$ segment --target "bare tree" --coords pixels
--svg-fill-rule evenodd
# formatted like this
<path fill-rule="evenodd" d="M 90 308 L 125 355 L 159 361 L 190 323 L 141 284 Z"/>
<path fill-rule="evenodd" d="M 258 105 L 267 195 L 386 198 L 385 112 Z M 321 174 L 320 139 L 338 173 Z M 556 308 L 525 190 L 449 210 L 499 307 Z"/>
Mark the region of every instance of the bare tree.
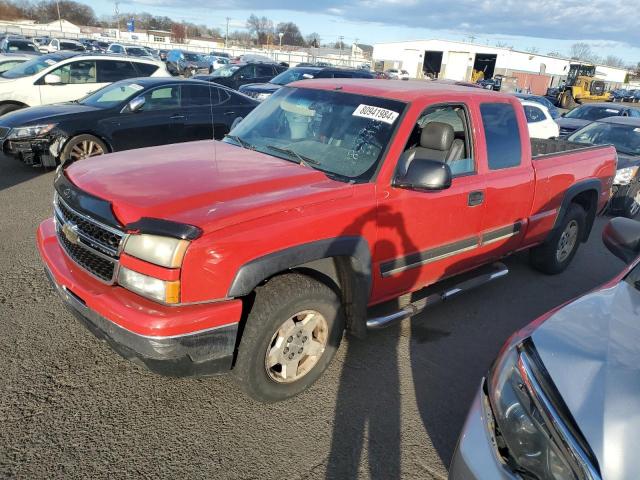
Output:
<path fill-rule="evenodd" d="M 530 46 L 530 47 L 525 48 L 525 51 L 532 54 L 535 54 L 539 53 L 539 49 L 538 48 L 534 46 Z"/>
<path fill-rule="evenodd" d="M 561 53 L 557 51 L 551 51 L 547 53 L 547 56 L 551 57 L 555 57 L 558 58 L 562 57 Z"/>
<path fill-rule="evenodd" d="M 275 29 L 275 34 L 283 33 L 282 43 L 285 45 L 300 46 L 305 46 L 306 44 L 305 40 L 301 33 L 299 27 L 295 23 L 291 22 L 282 22 L 284 23 L 279 23 Z"/>
<path fill-rule="evenodd" d="M 495 44 L 496 47 L 499 48 L 513 49 L 513 46 L 503 41 L 496 41 Z"/>
<path fill-rule="evenodd" d="M 589 44 L 583 42 L 579 42 L 574 44 L 570 48 L 570 56 L 572 59 L 586 61 L 592 61 L 594 54 Z"/>
<path fill-rule="evenodd" d="M 319 34 L 315 32 L 313 32 L 305 37 L 305 39 L 308 45 L 312 47 L 318 48 L 320 46 L 321 42 L 321 38 Z"/>
<path fill-rule="evenodd" d="M 251 14 L 246 23 L 247 28 L 251 34 L 255 36 L 259 45 L 268 43 L 269 36 L 273 36 L 274 28 L 273 22 L 265 16 L 259 17 L 254 14 Z"/>
<path fill-rule="evenodd" d="M 621 68 L 625 66 L 625 63 L 623 59 L 614 55 L 608 55 L 604 60 L 604 64 L 608 66 Z"/>

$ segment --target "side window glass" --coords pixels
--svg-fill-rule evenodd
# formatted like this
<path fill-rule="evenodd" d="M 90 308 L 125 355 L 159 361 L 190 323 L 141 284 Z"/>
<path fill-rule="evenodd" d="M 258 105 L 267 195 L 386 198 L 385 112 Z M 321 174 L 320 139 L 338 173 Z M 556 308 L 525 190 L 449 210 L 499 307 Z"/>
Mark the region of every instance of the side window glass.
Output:
<path fill-rule="evenodd" d="M 139 75 L 144 76 L 150 76 L 154 74 L 158 69 L 158 66 L 152 64 L 142 63 L 137 63 L 137 62 L 133 64 Z"/>
<path fill-rule="evenodd" d="M 400 174 L 404 174 L 411 161 L 417 158 L 440 161 L 449 165 L 454 176 L 466 175 L 475 173 L 476 169 L 472 146 L 472 140 L 469 128 L 469 120 L 466 108 L 460 104 L 453 104 L 449 105 L 436 105 L 426 109 L 416 123 L 408 141 L 403 154 L 400 159 L 398 168 Z"/>
<path fill-rule="evenodd" d="M 257 77 L 264 77 L 273 75 L 274 71 L 272 67 L 268 65 L 259 65 L 256 67 L 257 71 Z"/>
<path fill-rule="evenodd" d="M 515 112 L 512 105 L 508 103 L 485 103 L 480 105 L 480 109 L 486 141 L 488 163 L 489 169 L 495 170 L 513 167 L 520 165 L 521 161 L 521 141 L 517 119 Z"/>
<path fill-rule="evenodd" d="M 177 85 L 162 87 L 149 91 L 144 94 L 145 102 L 141 110 L 146 112 L 153 111 L 171 109 L 180 107 L 180 87 Z"/>
<path fill-rule="evenodd" d="M 51 72 L 52 74 L 59 75 L 63 84 L 75 84 L 96 83 L 96 61 L 76 61 L 65 65 Z"/>
<path fill-rule="evenodd" d="M 182 85 L 182 105 L 185 107 L 197 107 L 202 106 L 217 105 L 219 102 L 218 89 L 214 87 L 210 87 L 202 85 Z"/>
<path fill-rule="evenodd" d="M 98 83 L 109 83 L 125 79 L 137 77 L 139 75 L 131 62 L 116 60 L 97 60 L 98 78 Z"/>
<path fill-rule="evenodd" d="M 221 105 L 230 101 L 231 100 L 231 96 L 229 92 L 223 89 L 217 89 L 218 91 L 219 97 L 220 99 L 219 104 Z"/>
<path fill-rule="evenodd" d="M 541 109 L 531 106 L 524 106 L 525 113 L 528 123 L 535 123 L 540 122 L 545 120 L 546 118 L 544 114 Z"/>
<path fill-rule="evenodd" d="M 255 78 L 255 65 L 248 65 L 239 70 L 239 74 L 245 79 L 250 79 Z"/>

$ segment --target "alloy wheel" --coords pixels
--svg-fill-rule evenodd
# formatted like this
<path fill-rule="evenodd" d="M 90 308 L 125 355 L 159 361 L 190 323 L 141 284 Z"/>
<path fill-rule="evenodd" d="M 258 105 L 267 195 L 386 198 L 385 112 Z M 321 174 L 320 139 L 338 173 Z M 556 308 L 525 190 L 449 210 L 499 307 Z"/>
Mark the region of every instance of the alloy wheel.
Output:
<path fill-rule="evenodd" d="M 70 159 L 74 161 L 84 159 L 89 157 L 96 156 L 104 154 L 103 148 L 97 143 L 91 140 L 84 140 L 74 145 L 70 153 Z"/>
<path fill-rule="evenodd" d="M 579 228 L 577 220 L 572 220 L 567 225 L 561 235 L 556 253 L 556 258 L 558 262 L 563 262 L 569 257 L 574 248 L 577 241 Z"/>

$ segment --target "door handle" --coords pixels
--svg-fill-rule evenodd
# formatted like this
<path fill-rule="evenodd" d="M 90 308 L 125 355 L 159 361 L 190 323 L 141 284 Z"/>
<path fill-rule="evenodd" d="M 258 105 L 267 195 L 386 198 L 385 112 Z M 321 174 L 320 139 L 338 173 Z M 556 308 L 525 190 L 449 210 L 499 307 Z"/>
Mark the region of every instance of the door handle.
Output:
<path fill-rule="evenodd" d="M 235 115 L 235 111 L 228 111 L 223 114 L 225 115 Z"/>
<path fill-rule="evenodd" d="M 484 192 L 482 191 L 474 191 L 469 193 L 468 198 L 468 206 L 476 206 L 482 204 L 484 200 Z"/>
<path fill-rule="evenodd" d="M 172 120 L 181 120 L 186 118 L 185 115 L 180 114 L 176 114 L 169 117 Z"/>

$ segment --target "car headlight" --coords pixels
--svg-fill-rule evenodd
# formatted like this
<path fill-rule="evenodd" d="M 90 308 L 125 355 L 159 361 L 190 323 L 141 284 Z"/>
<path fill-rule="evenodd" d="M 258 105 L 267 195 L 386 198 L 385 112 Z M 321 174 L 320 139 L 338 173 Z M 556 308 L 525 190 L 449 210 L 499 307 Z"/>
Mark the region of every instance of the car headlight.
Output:
<path fill-rule="evenodd" d="M 128 237 L 124 246 L 124 252 L 129 255 L 156 265 L 168 268 L 178 268 L 182 265 L 182 261 L 190 241 L 175 238 L 149 234 L 133 234 Z"/>
<path fill-rule="evenodd" d="M 30 138 L 35 137 L 42 136 L 51 131 L 57 124 L 43 124 L 41 125 L 37 125 L 14 128 L 11 131 L 8 137 L 9 139 L 13 139 Z"/>
<path fill-rule="evenodd" d="M 636 174 L 638 169 L 638 165 L 633 167 L 628 167 L 622 168 L 617 170 L 613 183 L 619 185 L 625 185 L 629 184 Z"/>
<path fill-rule="evenodd" d="M 257 93 L 259 94 L 255 95 L 256 100 L 261 101 L 262 101 L 268 98 L 271 94 L 269 93 Z"/>
<path fill-rule="evenodd" d="M 532 360 L 521 344 L 517 347 L 506 350 L 496 362 L 490 374 L 488 385 L 489 401 L 493 411 L 499 434 L 498 444 L 501 450 L 506 449 L 509 463 L 518 471 L 527 473 L 527 477 L 551 479 L 575 479 L 584 480 L 594 478 L 593 471 L 585 454 L 569 447 L 573 442 L 568 440 L 569 433 L 556 418 L 550 418 L 549 405 L 531 368 Z"/>
<path fill-rule="evenodd" d="M 180 281 L 166 281 L 143 274 L 129 269 L 123 266 L 120 266 L 117 280 L 119 285 L 143 296 L 167 304 L 175 304 L 180 302 Z"/>

